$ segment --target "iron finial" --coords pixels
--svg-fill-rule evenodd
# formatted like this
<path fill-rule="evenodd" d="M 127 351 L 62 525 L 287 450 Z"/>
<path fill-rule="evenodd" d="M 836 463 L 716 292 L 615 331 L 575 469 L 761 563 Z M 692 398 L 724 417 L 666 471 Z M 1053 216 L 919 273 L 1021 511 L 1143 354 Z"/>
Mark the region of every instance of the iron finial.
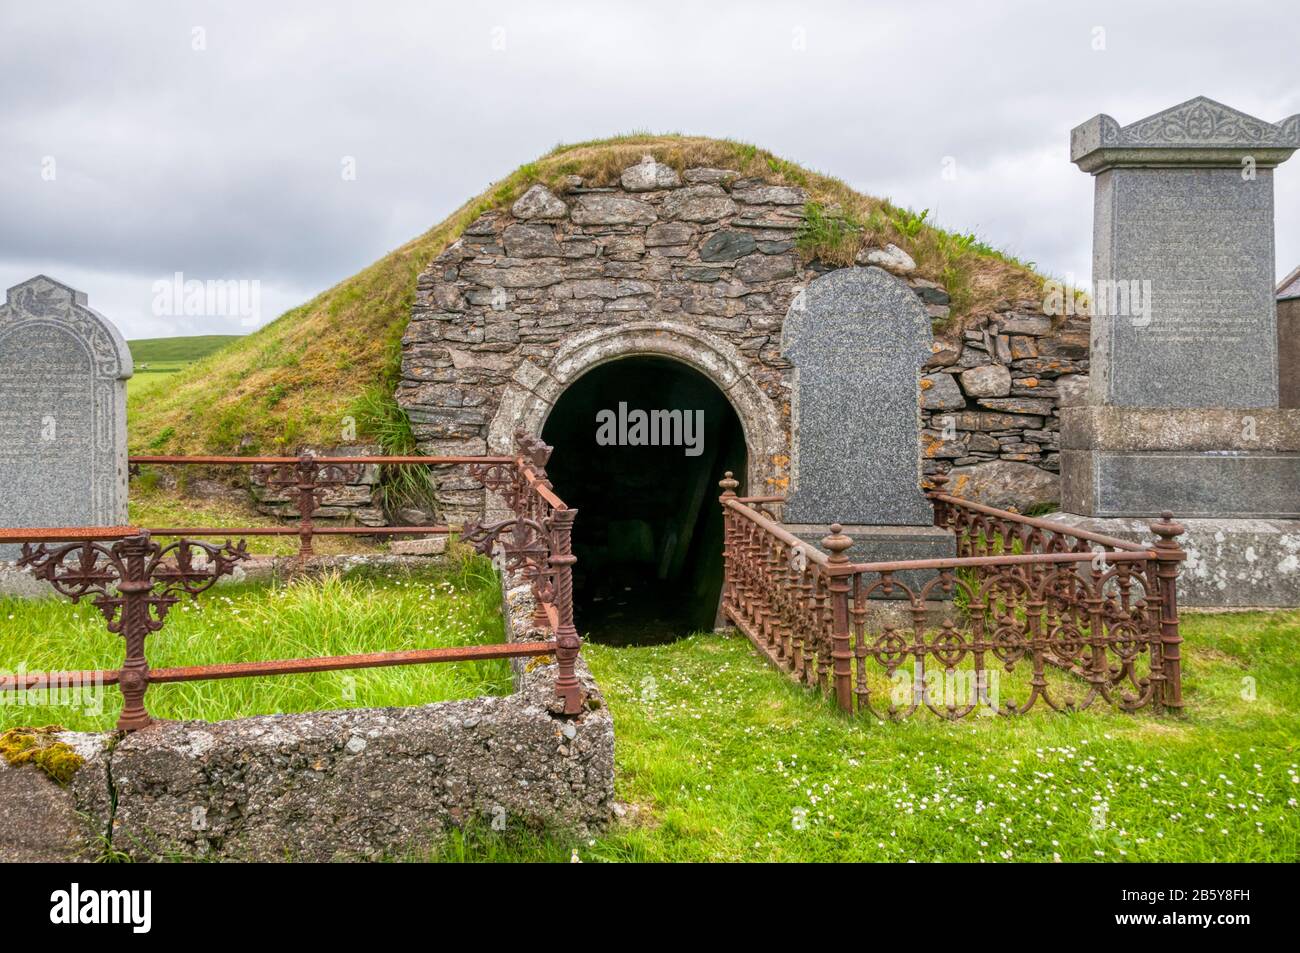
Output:
<path fill-rule="evenodd" d="M 830 534 L 821 540 L 823 547 L 831 552 L 831 563 L 841 563 L 848 562 L 848 557 L 844 554 L 853 544 L 853 540 L 848 536 L 844 534 L 842 525 L 834 522 L 830 527 Z"/>

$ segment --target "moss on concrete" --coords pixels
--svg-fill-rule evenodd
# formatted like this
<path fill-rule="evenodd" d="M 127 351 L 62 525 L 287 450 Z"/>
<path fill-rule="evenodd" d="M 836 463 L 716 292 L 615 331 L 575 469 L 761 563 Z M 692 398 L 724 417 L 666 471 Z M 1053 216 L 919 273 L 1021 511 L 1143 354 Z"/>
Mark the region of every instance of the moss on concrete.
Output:
<path fill-rule="evenodd" d="M 41 770 L 61 785 L 67 785 L 84 763 L 84 759 L 67 743 L 57 740 L 57 734 L 63 730 L 59 725 L 38 727 L 14 727 L 0 734 L 0 753 L 11 766 L 30 764 Z"/>

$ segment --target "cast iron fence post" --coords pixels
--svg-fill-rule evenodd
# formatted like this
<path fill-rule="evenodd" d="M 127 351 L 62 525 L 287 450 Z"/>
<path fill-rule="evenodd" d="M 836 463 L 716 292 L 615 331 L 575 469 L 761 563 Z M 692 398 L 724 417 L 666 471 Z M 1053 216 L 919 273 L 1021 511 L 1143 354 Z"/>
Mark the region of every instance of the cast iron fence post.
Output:
<path fill-rule="evenodd" d="M 558 625 L 555 633 L 557 662 L 559 670 L 556 685 L 557 694 L 564 699 L 564 714 L 576 715 L 582 711 L 584 697 L 575 670 L 575 663 L 580 650 L 581 642 L 574 621 L 572 565 L 577 561 L 571 550 L 572 528 L 577 511 L 573 509 L 555 510 L 552 516 L 552 547 L 548 562 L 553 574 Z"/>
<path fill-rule="evenodd" d="M 848 595 L 850 589 L 849 572 L 844 571 L 849 561 L 845 553 L 853 544 L 852 539 L 843 534 L 841 524 L 835 523 L 830 526 L 831 535 L 824 537 L 821 543 L 830 553 L 831 572 L 827 584 L 831 603 L 833 680 L 837 703 L 840 709 L 848 712 L 852 711 L 851 652 L 849 626 Z"/>
<path fill-rule="evenodd" d="M 301 567 L 314 555 L 314 515 L 322 504 L 325 491 L 331 487 L 343 485 L 361 479 L 363 464 L 322 464 L 311 452 L 303 451 L 294 463 L 259 464 L 253 467 L 253 480 L 261 479 L 268 487 L 277 487 L 291 491 L 293 504 L 299 515 L 299 550 L 297 558 Z"/>
<path fill-rule="evenodd" d="M 1173 514 L 1167 511 L 1162 513 L 1160 520 L 1152 523 L 1150 527 L 1158 538 L 1154 546 L 1158 558 L 1157 569 L 1160 591 L 1159 601 L 1163 682 L 1161 704 L 1176 713 L 1183 709 L 1181 690 L 1181 641 L 1176 592 L 1176 582 L 1184 552 L 1174 540 L 1186 530 L 1183 526 L 1173 521 Z"/>
<path fill-rule="evenodd" d="M 148 726 L 152 720 L 143 702 L 151 679 L 145 649 L 147 636 L 161 629 L 168 610 L 184 594 L 195 596 L 215 584 L 220 577 L 231 573 L 236 562 L 247 557 L 245 541 L 218 546 L 182 538 L 166 547 L 154 541 L 147 530 L 108 544 L 87 540 L 54 546 L 24 544 L 18 565 L 31 567 L 34 576 L 50 583 L 56 591 L 77 603 L 89 595 L 105 619 L 108 631 L 124 639 L 124 660 L 117 676 L 124 702 L 117 726 L 120 730 L 133 731 Z M 194 561 L 194 552 L 201 552 L 206 560 L 200 565 Z"/>
<path fill-rule="evenodd" d="M 300 518 L 299 534 L 300 544 L 298 558 L 300 562 L 305 562 L 314 554 L 313 545 L 314 523 L 312 517 L 317 507 L 316 489 L 317 466 L 310 455 L 304 451 L 300 456 L 296 468 L 297 481 L 295 485 L 297 493 L 296 505 Z"/>
<path fill-rule="evenodd" d="M 146 636 L 162 627 L 162 623 L 151 618 L 150 601 L 153 585 L 146 563 L 152 547 L 148 532 L 123 540 L 118 545 L 123 574 L 116 584 L 121 603 L 121 615 L 117 622 L 109 621 L 108 630 L 124 636 L 125 656 L 119 677 L 119 687 L 123 697 L 123 707 L 117 724 L 120 730 L 133 731 L 150 725 L 151 718 L 144 705 L 144 699 L 149 683 L 149 667 L 145 654 Z"/>
<path fill-rule="evenodd" d="M 516 471 L 521 484 L 519 496 L 523 506 L 518 513 L 519 518 L 542 520 L 552 508 L 541 493 L 542 489 L 552 490 L 545 468 L 553 448 L 521 431 L 515 436 L 520 455 L 516 459 Z M 534 576 L 531 582 L 534 604 L 533 624 L 536 628 L 547 629 L 550 625 L 542 594 L 548 582 L 553 586 L 555 581 L 544 578 L 549 568 L 544 564 Z M 531 487 L 524 475 L 525 464 L 531 467 L 535 482 Z"/>
<path fill-rule="evenodd" d="M 735 568 L 733 564 L 735 553 L 735 527 L 732 514 L 727 504 L 727 500 L 736 498 L 735 491 L 740 483 L 734 479 L 733 471 L 726 471 L 723 480 L 719 481 L 719 486 L 723 491 L 718 500 L 722 503 L 723 526 L 723 567 L 724 571 L 721 602 L 724 607 L 735 602 Z"/>

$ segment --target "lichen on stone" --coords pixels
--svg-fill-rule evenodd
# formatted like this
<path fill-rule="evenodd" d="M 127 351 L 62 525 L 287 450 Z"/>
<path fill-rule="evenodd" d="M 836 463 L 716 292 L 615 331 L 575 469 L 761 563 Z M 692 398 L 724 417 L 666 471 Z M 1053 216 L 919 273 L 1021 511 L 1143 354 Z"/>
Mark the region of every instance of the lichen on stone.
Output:
<path fill-rule="evenodd" d="M 529 659 L 525 664 L 525 672 L 531 672 L 541 666 L 553 664 L 555 659 L 549 655 L 544 655 Z"/>
<path fill-rule="evenodd" d="M 31 764 L 41 770 L 58 783 L 66 786 L 84 763 L 84 759 L 67 743 L 57 740 L 56 735 L 63 730 L 61 726 L 52 725 L 40 727 L 14 727 L 0 734 L 0 753 L 11 766 Z"/>

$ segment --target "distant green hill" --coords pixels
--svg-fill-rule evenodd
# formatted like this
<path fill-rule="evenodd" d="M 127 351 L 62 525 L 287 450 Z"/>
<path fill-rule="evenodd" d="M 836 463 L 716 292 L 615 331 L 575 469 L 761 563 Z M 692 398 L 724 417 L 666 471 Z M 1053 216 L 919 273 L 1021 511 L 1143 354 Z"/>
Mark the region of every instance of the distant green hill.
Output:
<path fill-rule="evenodd" d="M 240 335 L 199 335 L 186 337 L 140 339 L 127 342 L 134 363 L 135 373 L 128 383 L 128 394 L 138 395 L 152 389 L 156 383 L 168 379 L 174 374 L 187 368 L 195 362 L 208 356 L 241 337 Z"/>
<path fill-rule="evenodd" d="M 214 335 L 141 339 L 127 342 L 134 362 L 138 365 L 142 363 L 152 364 L 181 362 L 189 363 L 204 357 L 240 337 L 240 335 Z"/>

